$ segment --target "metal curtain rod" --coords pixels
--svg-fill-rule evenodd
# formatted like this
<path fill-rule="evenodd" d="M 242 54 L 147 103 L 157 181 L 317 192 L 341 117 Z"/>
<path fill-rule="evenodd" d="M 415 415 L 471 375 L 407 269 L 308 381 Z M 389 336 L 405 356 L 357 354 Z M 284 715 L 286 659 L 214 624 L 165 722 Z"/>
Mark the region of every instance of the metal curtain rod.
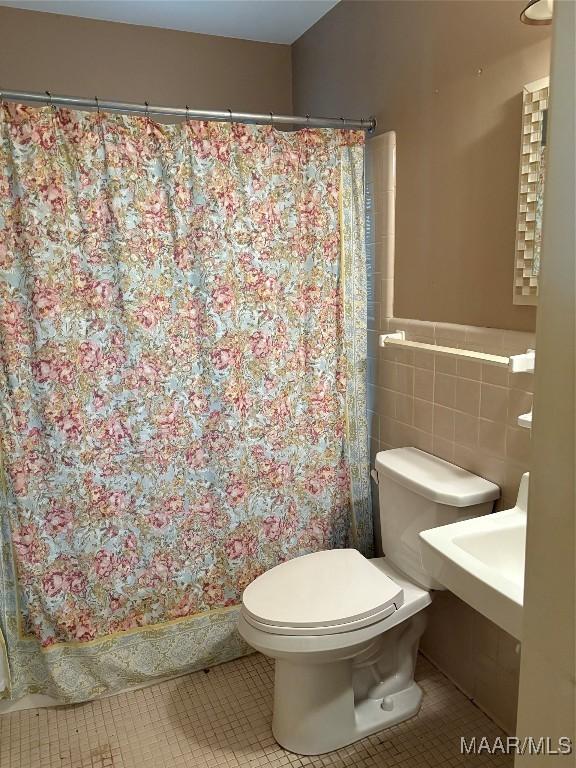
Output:
<path fill-rule="evenodd" d="M 148 115 L 159 115 L 212 121 L 235 122 L 258 124 L 298 126 L 325 128 L 360 129 L 371 133 L 375 130 L 376 122 L 374 118 L 361 119 L 330 118 L 303 116 L 277 115 L 271 112 L 266 114 L 235 112 L 228 110 L 223 111 L 201 110 L 144 104 L 100 100 L 96 97 L 91 99 L 54 95 L 47 91 L 42 94 L 33 92 L 13 91 L 0 89 L 0 100 L 22 102 L 41 103 L 71 107 L 77 107 L 127 113 L 142 113 Z"/>

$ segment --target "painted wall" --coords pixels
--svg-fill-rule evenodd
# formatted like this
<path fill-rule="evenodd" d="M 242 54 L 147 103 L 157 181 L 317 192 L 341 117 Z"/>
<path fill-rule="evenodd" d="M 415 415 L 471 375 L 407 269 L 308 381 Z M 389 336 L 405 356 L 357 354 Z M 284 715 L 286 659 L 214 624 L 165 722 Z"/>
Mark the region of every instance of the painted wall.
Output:
<path fill-rule="evenodd" d="M 521 89 L 524 84 L 548 74 L 550 35 L 548 27 L 527 27 L 518 21 L 525 0 L 471 0 L 455 2 L 448 0 L 377 1 L 343 0 L 293 45 L 294 104 L 296 112 L 360 116 L 375 114 L 379 132 L 396 130 L 398 154 L 395 289 L 395 316 L 516 330 L 534 330 L 535 308 L 512 305 L 512 293 L 521 119 Z"/>
<path fill-rule="evenodd" d="M 0 7 L 0 86 L 13 90 L 50 91 L 64 94 L 176 106 L 212 109 L 290 113 L 292 108 L 290 46 L 264 43 L 101 21 Z"/>

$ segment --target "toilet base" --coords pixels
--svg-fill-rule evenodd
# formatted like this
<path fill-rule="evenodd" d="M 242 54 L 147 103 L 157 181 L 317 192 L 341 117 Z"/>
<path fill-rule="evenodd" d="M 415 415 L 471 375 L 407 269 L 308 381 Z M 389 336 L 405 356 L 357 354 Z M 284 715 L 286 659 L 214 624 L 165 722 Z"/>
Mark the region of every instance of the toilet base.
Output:
<path fill-rule="evenodd" d="M 349 658 L 310 664 L 305 661 L 276 658 L 275 673 L 274 710 L 272 728 L 274 737 L 281 746 L 294 753 L 305 755 L 317 755 L 338 749 L 414 716 L 419 710 L 423 694 L 413 678 L 418 642 L 425 625 L 424 613 L 419 613 L 365 646 L 359 654 L 357 647 Z"/>
<path fill-rule="evenodd" d="M 326 753 L 340 748 L 399 723 L 418 713 L 422 699 L 422 689 L 413 681 L 406 689 L 390 695 L 383 699 L 366 699 L 355 705 L 353 699 L 337 695 L 333 701 L 327 701 L 307 702 L 302 690 L 299 690 L 297 703 L 285 700 L 284 707 L 275 696 L 272 732 L 277 742 L 288 751 L 302 755 L 316 755 Z M 278 666 L 283 667 L 283 662 L 277 662 L 276 691 L 281 691 L 284 697 L 287 691 L 277 684 L 286 672 L 294 677 L 294 670 L 281 670 L 278 676 Z M 331 669 L 341 681 L 345 675 Z M 307 703 L 312 703 L 311 708 L 306 707 Z M 329 686 L 335 692 L 336 686 Z"/>

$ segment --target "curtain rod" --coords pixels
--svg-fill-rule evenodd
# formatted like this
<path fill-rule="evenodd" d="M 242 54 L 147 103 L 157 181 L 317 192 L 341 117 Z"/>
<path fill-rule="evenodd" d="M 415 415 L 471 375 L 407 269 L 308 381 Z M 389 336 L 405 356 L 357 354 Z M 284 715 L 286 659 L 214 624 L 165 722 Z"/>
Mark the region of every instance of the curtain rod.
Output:
<path fill-rule="evenodd" d="M 21 102 L 40 103 L 71 107 L 76 107 L 126 113 L 139 113 L 147 115 L 159 115 L 211 121 L 234 122 L 257 124 L 299 126 L 305 127 L 355 129 L 365 130 L 371 133 L 375 131 L 376 123 L 375 118 L 359 119 L 331 118 L 303 116 L 277 115 L 272 113 L 249 113 L 226 111 L 199 110 L 155 105 L 100 100 L 96 97 L 91 99 L 54 95 L 47 91 L 42 94 L 33 92 L 13 91 L 0 89 L 0 100 Z"/>

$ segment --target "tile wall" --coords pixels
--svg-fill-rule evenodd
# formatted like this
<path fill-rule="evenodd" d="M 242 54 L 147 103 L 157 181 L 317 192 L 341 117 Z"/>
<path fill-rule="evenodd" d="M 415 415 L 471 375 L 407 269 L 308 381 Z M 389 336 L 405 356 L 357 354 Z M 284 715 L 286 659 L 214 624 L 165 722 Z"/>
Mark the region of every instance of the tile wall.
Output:
<path fill-rule="evenodd" d="M 408 339 L 433 344 L 471 349 L 503 355 L 519 353 L 534 345 L 533 334 L 390 318 L 381 320 L 379 329 L 370 329 L 370 371 L 369 375 L 371 442 L 373 452 L 403 445 L 413 445 L 488 478 L 500 486 L 502 493 L 498 508 L 506 508 L 514 504 L 521 475 L 528 470 L 530 451 L 530 430 L 518 426 L 518 416 L 531 410 L 533 379 L 532 374 L 513 374 L 504 369 L 471 360 L 457 360 L 420 350 L 381 349 L 377 346 L 380 332 L 404 330 Z"/>
<path fill-rule="evenodd" d="M 498 484 L 502 493 L 498 509 L 514 505 L 520 479 L 530 464 L 530 431 L 518 426 L 516 417 L 532 408 L 533 375 L 517 374 L 472 360 L 455 360 L 423 351 L 378 348 L 378 335 L 383 332 L 405 330 L 407 339 L 504 355 L 518 354 L 534 346 L 534 334 L 487 328 L 395 318 L 393 311 L 394 289 L 395 134 L 391 132 L 369 140 L 366 172 L 367 220 L 366 224 L 369 282 L 369 356 L 368 375 L 371 459 L 381 450 L 412 445 L 450 461 Z M 516 641 L 452 594 L 438 592 L 429 611 L 429 625 L 420 647 L 431 659 L 510 734 L 515 730 L 519 661 Z M 377 487 L 373 486 L 375 525 L 377 536 L 379 531 Z"/>

